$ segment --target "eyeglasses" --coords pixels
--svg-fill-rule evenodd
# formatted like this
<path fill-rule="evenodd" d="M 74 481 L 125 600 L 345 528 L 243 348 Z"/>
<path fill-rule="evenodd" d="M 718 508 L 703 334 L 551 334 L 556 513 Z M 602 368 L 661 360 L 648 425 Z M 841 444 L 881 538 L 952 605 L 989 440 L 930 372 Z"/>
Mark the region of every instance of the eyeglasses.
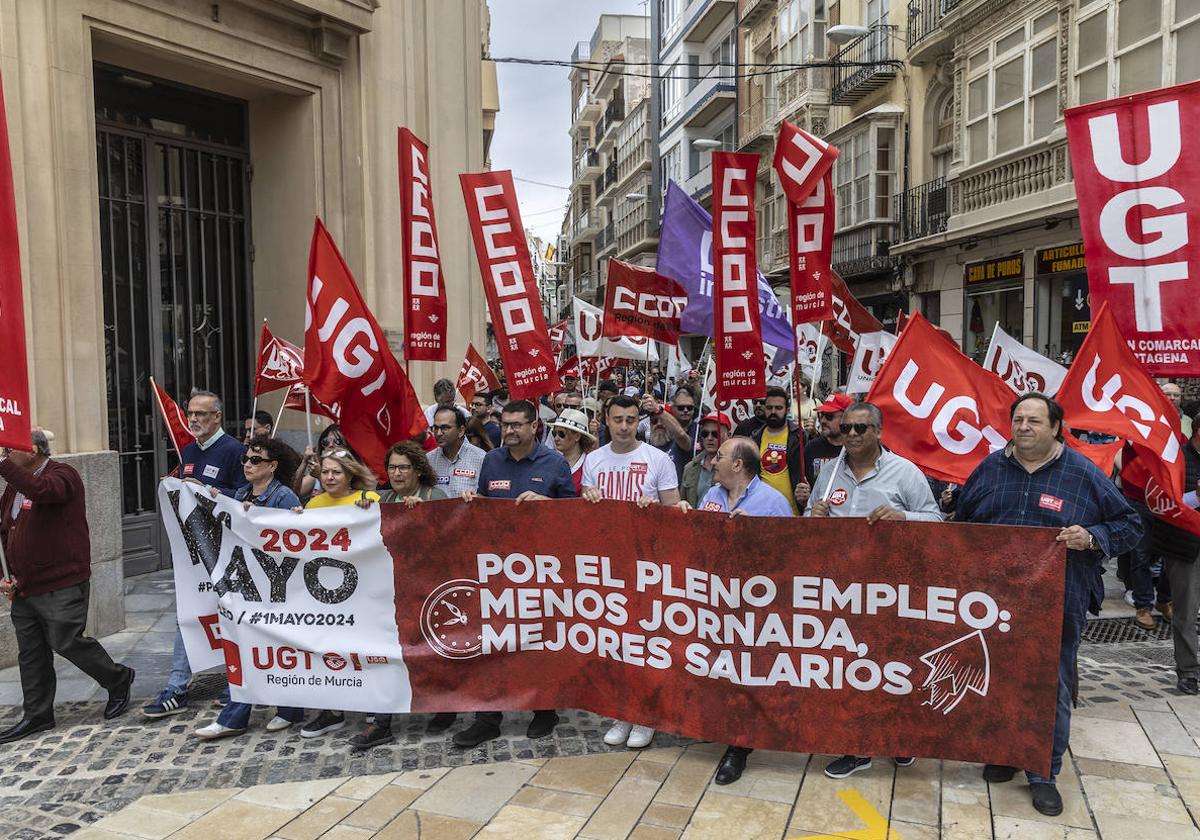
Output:
<path fill-rule="evenodd" d="M 818 412 L 818 418 L 825 420 L 832 420 L 841 413 L 834 413 Z"/>
<path fill-rule="evenodd" d="M 672 408 L 677 412 L 695 412 L 695 405 L 676 405 Z"/>
<path fill-rule="evenodd" d="M 868 429 L 874 428 L 874 424 L 868 423 L 842 423 L 839 427 L 841 434 L 848 435 L 852 431 L 860 436 L 865 434 Z"/>
<path fill-rule="evenodd" d="M 456 425 L 447 424 L 441 424 L 432 426 L 433 432 L 439 432 L 446 433 L 458 427 L 454 426 Z"/>
<path fill-rule="evenodd" d="M 254 455 L 243 455 L 240 462 L 244 465 L 249 464 L 254 466 L 258 466 L 265 462 L 274 462 L 276 459 Z"/>
<path fill-rule="evenodd" d="M 185 411 L 186 416 L 190 418 L 193 417 L 201 418 L 220 413 L 216 411 L 192 410 Z"/>
<path fill-rule="evenodd" d="M 388 464 L 386 468 L 388 472 L 406 472 L 414 469 L 413 465 L 409 464 Z"/>
<path fill-rule="evenodd" d="M 532 421 L 518 421 L 516 422 L 501 422 L 500 425 L 503 430 L 515 430 L 532 424 Z"/>
<path fill-rule="evenodd" d="M 720 434 L 719 430 L 702 430 L 699 434 L 702 439 L 713 438 L 719 438 Z"/>
<path fill-rule="evenodd" d="M 346 458 L 350 457 L 350 453 L 344 449 L 328 449 L 322 452 L 322 458 Z"/>

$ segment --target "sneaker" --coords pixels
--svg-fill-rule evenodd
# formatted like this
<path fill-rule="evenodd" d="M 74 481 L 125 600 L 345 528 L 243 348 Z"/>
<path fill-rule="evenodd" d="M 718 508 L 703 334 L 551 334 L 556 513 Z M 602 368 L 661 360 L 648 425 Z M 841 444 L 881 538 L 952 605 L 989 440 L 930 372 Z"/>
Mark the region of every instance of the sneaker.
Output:
<path fill-rule="evenodd" d="M 193 734 L 197 737 L 206 740 L 213 740 L 243 734 L 247 729 L 227 727 L 216 722 L 214 722 L 206 726 L 196 729 Z"/>
<path fill-rule="evenodd" d="M 653 728 L 637 725 L 633 726 L 626 742 L 626 746 L 633 749 L 640 749 L 648 746 L 651 742 L 655 733 Z"/>
<path fill-rule="evenodd" d="M 1123 596 L 1123 600 L 1131 607 L 1135 607 L 1135 603 L 1133 593 L 1131 589 L 1126 589 Z"/>
<path fill-rule="evenodd" d="M 363 750 L 393 742 L 394 736 L 390 728 L 377 725 L 369 722 L 361 732 L 349 739 L 349 743 L 352 747 Z"/>
<path fill-rule="evenodd" d="M 163 691 L 155 701 L 141 708 L 141 712 L 144 717 L 155 719 L 177 714 L 185 710 L 188 705 L 186 694 L 174 692 L 168 689 Z"/>
<path fill-rule="evenodd" d="M 265 729 L 268 732 L 277 732 L 285 730 L 292 726 L 295 722 L 286 719 L 280 716 L 276 715 L 266 724 Z"/>
<path fill-rule="evenodd" d="M 616 746 L 625 744 L 629 737 L 632 728 L 631 724 L 620 721 L 616 721 L 613 725 L 607 732 L 603 739 L 605 744 L 612 746 Z"/>
<path fill-rule="evenodd" d="M 497 725 L 476 719 L 468 728 L 457 733 L 453 736 L 452 743 L 458 748 L 473 748 L 490 740 L 498 738 L 501 732 Z"/>
<path fill-rule="evenodd" d="M 915 757 L 894 757 L 894 762 L 897 767 L 905 768 L 913 766 L 915 762 Z"/>
<path fill-rule="evenodd" d="M 313 719 L 303 726 L 300 733 L 303 738 L 315 738 L 342 729 L 345 725 L 345 719 L 343 713 L 323 710 Z"/>
<path fill-rule="evenodd" d="M 872 759 L 868 757 L 862 757 L 851 755 L 847 755 L 833 761 L 825 767 L 824 774 L 828 777 L 834 779 L 844 779 L 859 771 L 871 769 Z"/>

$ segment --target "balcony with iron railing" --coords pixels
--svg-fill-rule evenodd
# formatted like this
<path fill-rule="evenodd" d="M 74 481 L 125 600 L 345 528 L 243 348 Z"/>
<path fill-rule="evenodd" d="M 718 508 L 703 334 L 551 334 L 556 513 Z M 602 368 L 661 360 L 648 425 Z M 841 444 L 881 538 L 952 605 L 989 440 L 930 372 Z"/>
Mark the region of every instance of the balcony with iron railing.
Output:
<path fill-rule="evenodd" d="M 631 209 L 623 216 L 618 219 L 616 231 L 618 259 L 627 260 L 636 255 L 653 249 L 657 241 L 647 221 L 648 201 L 637 201 L 632 203 Z M 650 189 L 647 183 L 642 189 Z"/>
<path fill-rule="evenodd" d="M 606 108 L 603 116 L 598 124 L 596 133 L 597 147 L 601 152 L 609 152 L 616 142 L 618 130 L 625 116 L 624 102 L 620 99 L 612 99 Z"/>
<path fill-rule="evenodd" d="M 711 194 L 712 186 L 712 172 L 711 161 L 694 174 L 685 179 L 681 187 L 692 198 L 698 200 L 707 195 Z"/>
<path fill-rule="evenodd" d="M 681 109 L 684 125 L 692 128 L 708 125 L 727 107 L 736 101 L 736 81 L 733 68 L 714 64 L 701 78 L 682 100 Z"/>
<path fill-rule="evenodd" d="M 597 255 L 603 255 L 615 247 L 616 243 L 615 224 L 610 220 L 600 231 L 597 238 Z"/>
<path fill-rule="evenodd" d="M 593 207 L 583 211 L 576 216 L 572 229 L 572 241 L 577 241 L 595 236 L 601 227 L 601 216 L 599 208 Z"/>
<path fill-rule="evenodd" d="M 905 242 L 944 232 L 947 228 L 949 217 L 949 191 L 945 178 L 938 178 L 896 194 L 894 198 L 896 216 L 899 220 L 899 241 Z"/>
<path fill-rule="evenodd" d="M 948 30 L 942 26 L 942 20 L 945 14 L 957 7 L 961 0 L 908 0 L 908 25 L 906 35 L 907 58 L 910 63 L 917 64 L 929 63 L 941 55 L 949 53 L 953 46 Z"/>
<path fill-rule="evenodd" d="M 601 167 L 599 153 L 593 148 L 588 148 L 576 159 L 574 170 L 575 180 L 581 180 L 594 177 L 599 173 Z"/>
<path fill-rule="evenodd" d="M 605 168 L 596 184 L 597 203 L 611 206 L 615 194 L 613 189 L 617 183 L 618 179 L 618 173 L 616 161 L 612 160 Z"/>
<path fill-rule="evenodd" d="M 831 93 L 831 103 L 838 105 L 851 105 L 886 84 L 895 77 L 902 62 L 893 57 L 891 43 L 894 28 L 887 25 L 877 25 L 861 36 L 853 40 L 831 57 L 833 75 Z"/>
<path fill-rule="evenodd" d="M 896 225 L 889 222 L 876 222 L 835 234 L 831 262 L 832 268 L 845 277 L 895 270 L 900 264 L 900 258 L 890 254 L 890 247 L 897 237 Z"/>
<path fill-rule="evenodd" d="M 752 99 L 750 104 L 739 113 L 739 148 L 745 151 L 752 151 L 767 145 L 774 135 L 776 120 L 776 111 L 777 99 L 758 96 Z"/>

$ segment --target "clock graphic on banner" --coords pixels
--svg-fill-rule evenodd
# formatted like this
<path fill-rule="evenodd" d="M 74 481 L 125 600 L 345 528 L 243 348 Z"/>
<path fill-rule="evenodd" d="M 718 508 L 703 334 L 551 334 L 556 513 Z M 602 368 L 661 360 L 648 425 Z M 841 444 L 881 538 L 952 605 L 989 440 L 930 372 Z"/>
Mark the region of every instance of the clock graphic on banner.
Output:
<path fill-rule="evenodd" d="M 449 659 L 465 659 L 480 656 L 482 648 L 482 638 L 480 625 L 477 619 L 478 605 L 478 582 L 470 579 L 453 579 L 440 585 L 427 596 L 422 608 L 421 624 L 424 637 L 435 653 Z"/>

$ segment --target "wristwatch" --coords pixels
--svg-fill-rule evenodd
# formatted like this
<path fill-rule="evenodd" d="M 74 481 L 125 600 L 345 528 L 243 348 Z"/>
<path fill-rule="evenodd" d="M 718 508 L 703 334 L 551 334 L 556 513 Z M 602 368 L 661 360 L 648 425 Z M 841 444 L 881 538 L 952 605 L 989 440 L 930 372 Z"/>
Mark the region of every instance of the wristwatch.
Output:
<path fill-rule="evenodd" d="M 1095 536 L 1089 532 L 1089 539 L 1088 550 L 1097 550 L 1099 547 L 1096 540 Z"/>

